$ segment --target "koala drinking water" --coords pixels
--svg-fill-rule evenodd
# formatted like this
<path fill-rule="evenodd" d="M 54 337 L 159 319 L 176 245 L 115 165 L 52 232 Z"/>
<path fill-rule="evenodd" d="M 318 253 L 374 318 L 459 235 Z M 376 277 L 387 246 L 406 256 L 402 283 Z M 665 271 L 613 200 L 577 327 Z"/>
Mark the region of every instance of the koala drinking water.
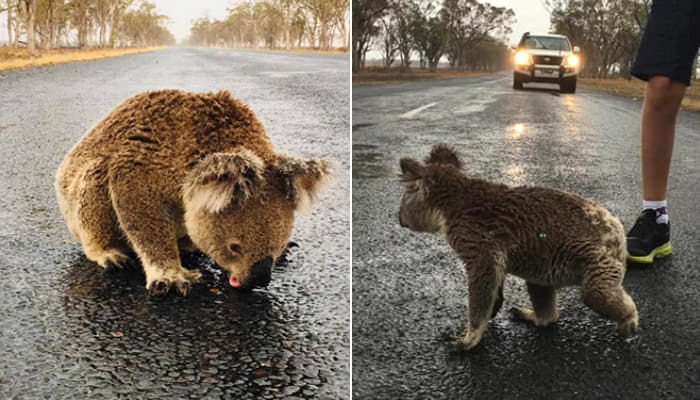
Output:
<path fill-rule="evenodd" d="M 266 286 L 270 280 L 272 266 L 285 249 L 292 231 L 294 213 L 315 198 L 322 183 L 329 177 L 330 165 L 326 160 L 296 158 L 274 152 L 264 127 L 249 108 L 225 91 L 198 94 L 174 90 L 144 92 L 126 100 L 86 133 L 70 151 L 57 171 L 55 185 L 59 205 L 71 233 L 80 243 L 87 258 L 104 267 L 123 264 L 133 252 L 139 257 L 145 273 L 147 290 L 152 294 L 165 294 L 174 286 L 181 295 L 187 295 L 201 275 L 198 271 L 182 268 L 178 250 L 201 250 L 229 273 L 229 284 L 236 289 Z"/>
<path fill-rule="evenodd" d="M 449 244 L 466 266 L 468 285 L 469 324 L 463 337 L 457 340 L 461 348 L 470 349 L 479 343 L 490 321 L 497 313 L 503 302 L 503 285 L 506 274 L 513 274 L 525 280 L 533 308 L 518 307 L 513 310 L 516 316 L 542 327 L 557 321 L 555 288 L 569 285 L 581 285 L 581 295 L 585 304 L 598 313 L 617 322 L 617 331 L 622 335 L 630 335 L 638 327 L 638 314 L 634 301 L 621 286 L 625 273 L 625 235 L 621 223 L 600 205 L 575 195 L 557 190 L 537 187 L 512 187 L 467 176 L 456 153 L 445 145 L 436 145 L 423 163 L 409 158 L 402 158 L 400 163 L 404 188 L 399 215 L 400 225 L 418 232 L 442 232 Z"/>

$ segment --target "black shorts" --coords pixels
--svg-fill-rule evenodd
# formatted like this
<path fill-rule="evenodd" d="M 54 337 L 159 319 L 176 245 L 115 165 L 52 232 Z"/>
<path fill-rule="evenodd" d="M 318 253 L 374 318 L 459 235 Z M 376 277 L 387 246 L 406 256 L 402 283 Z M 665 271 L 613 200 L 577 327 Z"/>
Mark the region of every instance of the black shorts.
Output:
<path fill-rule="evenodd" d="M 631 71 L 632 75 L 646 81 L 650 78 L 657 75 L 666 76 L 676 81 L 690 85 L 691 70 L 700 44 L 700 0 L 654 0 L 652 6 L 636 58 Z"/>

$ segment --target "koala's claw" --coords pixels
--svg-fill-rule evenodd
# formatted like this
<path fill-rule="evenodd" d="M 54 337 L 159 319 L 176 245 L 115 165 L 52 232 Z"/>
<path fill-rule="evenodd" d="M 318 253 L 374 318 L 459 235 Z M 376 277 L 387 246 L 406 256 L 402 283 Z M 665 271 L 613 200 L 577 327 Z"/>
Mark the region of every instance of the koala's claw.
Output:
<path fill-rule="evenodd" d="M 464 352 L 468 351 L 472 349 L 478 345 L 479 341 L 477 340 L 471 340 L 467 338 L 463 337 L 455 337 L 454 339 L 453 337 L 452 345 L 459 351 L 464 351 Z"/>
<path fill-rule="evenodd" d="M 638 316 L 636 314 L 622 322 L 618 323 L 617 330 L 618 334 L 622 336 L 627 337 L 631 335 L 638 330 Z"/>
<path fill-rule="evenodd" d="M 467 330 L 463 336 L 454 337 L 453 341 L 453 345 L 460 351 L 468 351 L 472 349 L 478 345 L 481 341 L 485 328 L 485 326 L 474 329 Z"/>
<path fill-rule="evenodd" d="M 167 282 L 163 281 L 156 281 L 152 283 L 148 289 L 149 294 L 158 296 L 167 294 L 170 288 L 170 286 Z"/>
<path fill-rule="evenodd" d="M 125 263 L 109 261 L 106 261 L 105 264 L 104 268 L 108 270 L 117 270 L 122 269 L 125 265 Z"/>
<path fill-rule="evenodd" d="M 558 312 L 555 310 L 552 312 L 548 313 L 543 317 L 537 315 L 532 309 L 525 307 L 512 307 L 510 311 L 515 320 L 526 321 L 532 323 L 538 327 L 544 327 L 554 323 L 558 320 L 559 316 Z"/>
<path fill-rule="evenodd" d="M 200 280 L 202 274 L 198 271 L 183 270 L 182 273 L 169 274 L 161 277 L 147 284 L 147 290 L 150 295 L 165 295 L 169 292 L 171 287 L 174 286 L 180 295 L 186 296 L 191 292 L 192 284 Z"/>
<path fill-rule="evenodd" d="M 511 314 L 515 320 L 535 322 L 535 316 L 534 311 L 526 307 L 521 307 L 517 306 L 510 309 Z"/>
<path fill-rule="evenodd" d="M 187 296 L 190 292 L 192 287 L 190 282 L 177 282 L 176 285 L 177 289 L 180 293 L 183 296 Z"/>

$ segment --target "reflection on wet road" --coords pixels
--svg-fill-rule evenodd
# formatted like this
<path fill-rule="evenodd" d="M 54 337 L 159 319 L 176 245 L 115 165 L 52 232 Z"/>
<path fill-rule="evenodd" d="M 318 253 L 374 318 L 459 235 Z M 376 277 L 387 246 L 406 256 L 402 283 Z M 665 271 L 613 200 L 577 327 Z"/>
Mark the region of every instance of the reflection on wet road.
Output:
<path fill-rule="evenodd" d="M 700 324 L 700 270 L 697 266 L 700 218 L 697 183 L 700 176 L 700 114 L 680 114 L 669 197 L 675 255 L 648 269 L 629 269 L 624 285 L 636 301 L 641 317 L 641 333 L 626 340 L 614 335 L 614 324 L 596 315 L 582 304 L 578 288 L 559 289 L 560 322 L 543 330 L 511 321 L 507 309 L 530 302 L 522 281 L 513 277 L 506 279 L 503 308 L 490 325 L 480 346 L 469 354 L 454 353 L 447 340 L 467 324 L 466 286 L 462 265 L 439 236 L 413 234 L 398 225 L 397 213 L 401 191 L 397 177 L 399 159 L 404 156 L 423 158 L 435 142 L 451 143 L 462 155 L 468 174 L 514 185 L 540 185 L 572 191 L 598 200 L 621 218 L 627 229 L 632 225 L 639 207 L 639 124 L 640 102 L 584 90 L 574 95 L 558 93 L 553 86 L 535 85 L 524 91 L 512 92 L 510 78 L 499 75 L 477 78 L 353 88 L 353 393 L 356 399 L 400 399 L 667 398 L 695 398 L 700 392 L 700 349 L 698 343 Z M 411 118 L 401 118 L 412 111 Z"/>
<path fill-rule="evenodd" d="M 349 157 L 348 153 L 349 57 L 276 52 L 244 52 L 209 49 L 175 48 L 161 51 L 81 63 L 0 73 L 0 134 L 4 143 L 0 148 L 0 352 L 0 399 L 112 399 L 203 398 L 212 399 L 302 398 L 345 399 L 349 390 Z M 151 298 L 146 295 L 143 275 L 137 268 L 104 272 L 85 259 L 64 225 L 53 192 L 53 175 L 64 155 L 86 130 L 114 106 L 140 91 L 163 88 L 203 91 L 226 89 L 249 104 L 266 126 L 276 150 L 305 157 L 323 157 L 335 162 L 335 182 L 310 214 L 297 218 L 292 239 L 300 244 L 287 264 L 276 267 L 268 289 L 241 294 L 228 287 L 227 278 L 203 256 L 187 255 L 182 265 L 202 270 L 204 277 L 188 297 Z"/>

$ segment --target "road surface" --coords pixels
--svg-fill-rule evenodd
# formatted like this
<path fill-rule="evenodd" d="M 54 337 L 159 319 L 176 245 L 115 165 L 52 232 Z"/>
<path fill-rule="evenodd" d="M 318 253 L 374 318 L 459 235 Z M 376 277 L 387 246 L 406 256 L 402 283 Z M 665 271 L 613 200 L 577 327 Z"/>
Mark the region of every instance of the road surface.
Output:
<path fill-rule="evenodd" d="M 0 72 L 0 358 L 0 399 L 226 398 L 346 398 L 349 391 L 350 230 L 349 199 L 349 56 L 275 52 L 248 52 L 210 49 L 172 48 L 167 50 L 79 63 Z M 146 294 L 143 274 L 137 270 L 102 272 L 94 263 L 87 261 L 65 227 L 53 193 L 53 175 L 63 157 L 84 132 L 115 106 L 136 93 L 164 87 L 206 92 L 226 89 L 250 105 L 265 125 L 277 150 L 307 157 L 325 157 L 335 162 L 335 182 L 311 214 L 297 218 L 292 239 L 301 245 L 287 264 L 274 270 L 270 287 L 243 295 L 228 287 L 226 277 L 205 258 L 189 257 L 184 265 L 202 270 L 205 278 L 188 297 L 149 298 Z"/>
<path fill-rule="evenodd" d="M 638 192 L 640 101 L 584 90 L 574 94 L 559 94 L 552 85 L 525 85 L 529 90 L 513 92 L 510 76 L 498 75 L 445 81 L 353 88 L 353 393 L 354 399 L 700 399 L 700 232 L 700 188 L 700 113 L 682 112 L 679 117 L 668 200 L 672 229 L 673 256 L 645 269 L 629 269 L 623 284 L 640 309 L 640 333 L 626 340 L 615 335 L 615 324 L 602 318 L 583 305 L 577 287 L 558 290 L 560 322 L 543 330 L 510 319 L 510 307 L 530 303 L 522 281 L 512 276 L 506 280 L 504 305 L 489 327 L 479 347 L 462 355 L 449 344 L 449 337 L 460 332 L 467 322 L 465 270 L 440 236 L 413 233 L 398 226 L 398 207 L 401 191 L 397 177 L 399 160 L 403 155 L 424 159 L 433 143 L 451 143 L 461 154 L 469 174 L 514 185 L 540 185 L 572 191 L 599 201 L 620 217 L 627 230 L 633 224 L 642 201 Z"/>

